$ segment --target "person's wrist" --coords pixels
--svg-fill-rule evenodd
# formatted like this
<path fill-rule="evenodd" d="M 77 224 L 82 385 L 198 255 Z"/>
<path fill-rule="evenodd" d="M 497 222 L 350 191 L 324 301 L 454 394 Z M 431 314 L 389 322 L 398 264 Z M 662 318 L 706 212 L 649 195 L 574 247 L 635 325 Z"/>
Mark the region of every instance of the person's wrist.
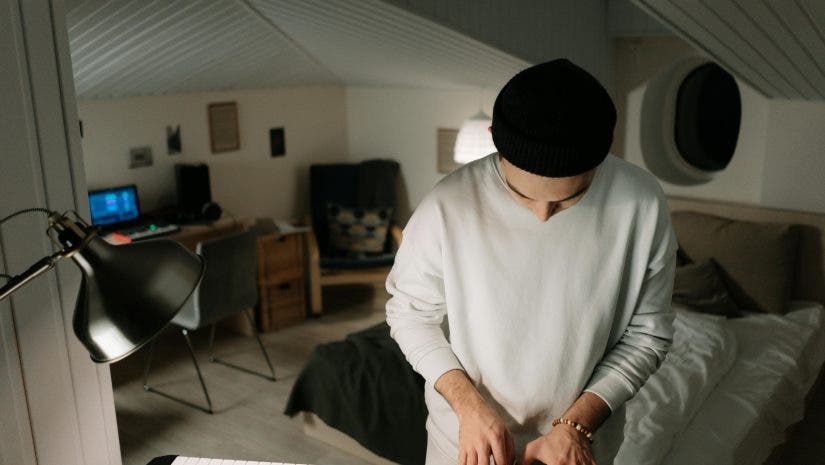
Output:
<path fill-rule="evenodd" d="M 461 419 L 474 415 L 478 415 L 481 410 L 487 406 L 475 386 L 463 370 L 454 369 L 447 372 L 438 379 L 435 384 L 435 388 L 448 402 L 456 415 Z"/>
<path fill-rule="evenodd" d="M 593 442 L 593 434 L 587 427 L 581 424 L 565 418 L 559 418 L 552 421 L 553 430 L 561 428 L 561 431 L 568 433 L 573 437 L 582 442 L 589 444 Z"/>
<path fill-rule="evenodd" d="M 479 393 L 474 389 L 468 389 L 466 392 L 459 396 L 454 409 L 455 412 L 460 421 L 472 416 L 479 415 L 487 406 Z"/>

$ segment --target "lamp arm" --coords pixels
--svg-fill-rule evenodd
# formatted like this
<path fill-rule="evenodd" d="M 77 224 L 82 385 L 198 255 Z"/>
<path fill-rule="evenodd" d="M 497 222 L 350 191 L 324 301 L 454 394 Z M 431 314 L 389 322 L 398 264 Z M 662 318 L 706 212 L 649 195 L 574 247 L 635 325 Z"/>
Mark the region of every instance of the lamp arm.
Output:
<path fill-rule="evenodd" d="M 36 277 L 48 271 L 55 266 L 56 263 L 67 256 L 65 250 L 61 250 L 51 255 L 45 257 L 35 263 L 23 272 L 10 278 L 7 283 L 0 288 L 0 302 L 15 291 Z"/>

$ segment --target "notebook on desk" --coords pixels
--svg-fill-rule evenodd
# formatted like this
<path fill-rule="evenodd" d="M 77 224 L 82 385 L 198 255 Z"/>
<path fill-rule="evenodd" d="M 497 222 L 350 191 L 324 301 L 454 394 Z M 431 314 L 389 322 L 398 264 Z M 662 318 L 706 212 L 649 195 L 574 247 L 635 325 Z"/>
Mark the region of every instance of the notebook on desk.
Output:
<path fill-rule="evenodd" d="M 232 460 L 209 458 L 200 458 L 170 455 L 155 458 L 146 465 L 306 465 L 304 464 L 299 464 L 276 462 L 260 462 L 254 461 Z"/>

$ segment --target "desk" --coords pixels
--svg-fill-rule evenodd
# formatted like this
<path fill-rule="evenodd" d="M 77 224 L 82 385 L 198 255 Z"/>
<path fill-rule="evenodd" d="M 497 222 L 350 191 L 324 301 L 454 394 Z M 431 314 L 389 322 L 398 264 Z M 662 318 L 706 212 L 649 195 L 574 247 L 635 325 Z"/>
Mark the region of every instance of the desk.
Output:
<path fill-rule="evenodd" d="M 194 252 L 199 242 L 216 238 L 248 229 L 255 224 L 254 220 L 246 218 L 240 219 L 224 219 L 208 224 L 202 224 L 180 225 L 180 230 L 170 234 L 152 237 L 144 240 L 161 239 L 169 239 L 180 243 L 190 250 Z M 122 243 L 115 239 L 112 234 L 106 234 L 103 238 L 108 242 L 115 245 Z"/>
<path fill-rule="evenodd" d="M 262 232 L 258 239 L 258 280 L 260 305 L 256 309 L 256 320 L 259 331 L 264 332 L 274 331 L 297 323 L 306 319 L 306 296 L 304 254 L 304 233 L 283 234 Z M 180 231 L 157 238 L 175 240 L 194 252 L 198 243 L 249 229 L 256 225 L 256 220 L 248 217 L 238 219 L 222 219 L 211 224 L 193 225 L 182 225 Z M 225 324 L 232 330 L 248 336 L 254 335 L 247 319 L 241 315 L 228 318 Z"/>
<path fill-rule="evenodd" d="M 247 218 L 236 219 L 225 218 L 209 224 L 199 224 L 181 225 L 180 230 L 171 234 L 145 240 L 166 239 L 178 242 L 194 253 L 199 242 L 217 238 L 246 230 L 255 224 L 255 220 Z M 249 336 L 254 334 L 253 329 L 242 313 L 228 318 L 222 324 L 233 331 Z M 117 244 L 110 234 L 103 238 L 112 244 Z"/>
<path fill-rule="evenodd" d="M 253 219 L 243 218 L 237 220 L 225 218 L 210 224 L 181 225 L 181 230 L 163 237 L 162 238 L 174 240 L 180 243 L 190 250 L 195 251 L 198 242 L 212 239 L 238 232 L 248 229 L 256 223 Z"/>

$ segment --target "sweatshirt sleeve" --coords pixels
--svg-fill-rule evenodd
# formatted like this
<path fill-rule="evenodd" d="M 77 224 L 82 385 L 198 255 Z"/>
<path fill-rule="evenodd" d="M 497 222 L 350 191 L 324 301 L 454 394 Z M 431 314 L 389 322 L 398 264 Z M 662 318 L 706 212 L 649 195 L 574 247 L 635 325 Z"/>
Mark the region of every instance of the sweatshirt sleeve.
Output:
<path fill-rule="evenodd" d="M 446 310 L 441 256 L 440 227 L 437 210 L 428 196 L 413 213 L 403 231 L 403 238 L 396 254 L 393 266 L 386 281 L 386 290 L 392 295 L 386 305 L 386 319 L 390 329 L 390 335 L 398 344 L 415 371 L 422 375 L 427 382 L 433 385 L 441 375 L 452 369 L 463 369 L 453 351 L 441 327 Z"/>
<path fill-rule="evenodd" d="M 652 220 L 655 224 L 652 246 L 636 306 L 627 326 L 616 344 L 608 351 L 597 365 L 584 390 L 599 395 L 613 412 L 635 395 L 662 363 L 672 343 L 674 330 L 673 321 L 675 316 L 671 304 L 675 273 L 677 242 L 671 223 L 669 210 L 665 198 L 660 195 L 656 215 Z"/>

